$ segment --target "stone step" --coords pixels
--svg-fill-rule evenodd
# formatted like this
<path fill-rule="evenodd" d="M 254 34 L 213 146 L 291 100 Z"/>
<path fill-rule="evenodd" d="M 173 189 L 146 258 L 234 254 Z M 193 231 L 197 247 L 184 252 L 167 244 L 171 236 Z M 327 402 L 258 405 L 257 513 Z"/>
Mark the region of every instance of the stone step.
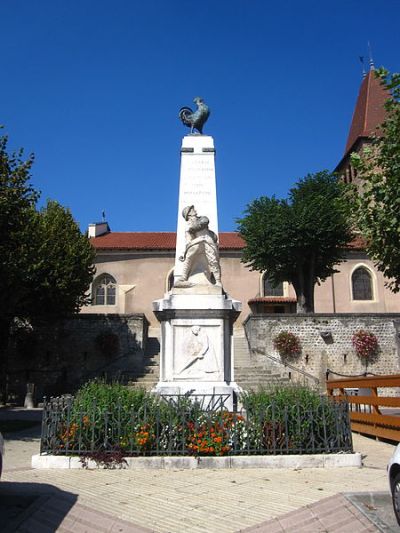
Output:
<path fill-rule="evenodd" d="M 144 375 L 139 375 L 135 376 L 135 375 L 130 376 L 127 380 L 128 383 L 144 382 L 158 382 L 158 378 L 159 376 L 155 374 L 148 374 Z"/>
<path fill-rule="evenodd" d="M 127 380 L 135 380 L 146 377 L 146 376 L 150 376 L 154 377 L 159 375 L 159 371 L 157 367 L 153 367 L 153 368 L 142 370 L 144 371 L 133 371 L 125 374 Z"/>
<path fill-rule="evenodd" d="M 279 363 L 266 358 L 261 364 L 251 359 L 247 338 L 243 335 L 234 335 L 234 359 L 235 381 L 244 389 L 251 389 L 256 390 L 271 383 L 285 383 L 289 382 L 287 369 L 282 368 Z M 149 328 L 146 349 L 143 361 L 143 367 L 126 375 L 126 379 L 128 386 L 135 388 L 144 388 L 149 390 L 155 387 L 158 381 L 159 376 L 160 358 L 160 328 Z"/>
<path fill-rule="evenodd" d="M 151 356 L 144 356 L 143 361 L 144 365 L 154 363 L 154 362 L 158 364 L 160 360 L 160 356 L 158 353 L 157 355 Z"/>

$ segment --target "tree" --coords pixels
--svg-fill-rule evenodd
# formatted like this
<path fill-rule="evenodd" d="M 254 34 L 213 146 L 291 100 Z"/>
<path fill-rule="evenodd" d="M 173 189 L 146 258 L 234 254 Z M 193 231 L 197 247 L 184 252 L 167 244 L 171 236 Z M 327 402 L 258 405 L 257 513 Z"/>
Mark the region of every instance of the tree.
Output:
<path fill-rule="evenodd" d="M 245 241 L 242 262 L 247 263 L 251 270 L 266 271 L 272 283 L 276 285 L 284 281 L 291 282 L 297 294 L 297 313 L 314 311 L 314 286 L 337 271 L 334 267 L 344 259 L 344 250 L 351 238 L 350 226 L 347 215 L 347 205 L 344 195 L 344 186 L 333 174 L 323 171 L 315 174 L 310 174 L 300 181 L 290 190 L 288 199 L 261 197 L 248 205 L 243 218 L 238 220 L 238 231 Z"/>
<path fill-rule="evenodd" d="M 376 73 L 391 92 L 392 96 L 385 105 L 387 116 L 380 128 L 379 135 L 374 138 L 371 144 L 365 147 L 360 154 L 352 154 L 351 161 L 353 165 L 357 170 L 357 177 L 360 181 L 359 191 L 355 190 L 353 196 L 353 213 L 356 225 L 366 240 L 366 251 L 387 280 L 386 285 L 394 292 L 398 292 L 400 288 L 400 101 L 400 74 L 390 74 L 384 69 L 379 69 Z"/>
<path fill-rule="evenodd" d="M 82 235 L 70 212 L 54 201 L 49 201 L 46 207 L 39 211 L 35 207 L 40 194 L 30 184 L 30 173 L 34 159 L 32 155 L 23 161 L 23 150 L 10 154 L 7 150 L 7 137 L 0 137 L 0 292 L 1 296 L 0 317 L 0 386 L 4 391 L 4 381 L 6 369 L 6 352 L 12 324 L 18 318 L 33 324 L 38 318 L 51 319 L 76 312 L 88 300 L 87 291 L 93 276 L 94 251 L 87 237 Z"/>
<path fill-rule="evenodd" d="M 70 211 L 54 201 L 49 200 L 44 208 L 36 214 L 35 219 L 37 246 L 32 278 L 33 284 L 31 289 L 30 317 L 57 317 L 78 312 L 81 307 L 89 302 L 90 298 L 87 293 L 94 274 L 94 250 L 86 236 L 82 234 Z"/>
<path fill-rule="evenodd" d="M 8 339 L 10 325 L 14 317 L 21 314 L 29 297 L 30 280 L 32 279 L 32 257 L 35 243 L 35 239 L 32 235 L 32 222 L 35 216 L 35 206 L 39 195 L 29 182 L 30 176 L 30 170 L 34 160 L 32 155 L 26 161 L 22 160 L 23 150 L 9 155 L 7 151 L 8 138 L 5 136 L 0 138 L 0 277 L 0 291 L 2 304 L 0 308 L 0 351 L 3 352 Z"/>

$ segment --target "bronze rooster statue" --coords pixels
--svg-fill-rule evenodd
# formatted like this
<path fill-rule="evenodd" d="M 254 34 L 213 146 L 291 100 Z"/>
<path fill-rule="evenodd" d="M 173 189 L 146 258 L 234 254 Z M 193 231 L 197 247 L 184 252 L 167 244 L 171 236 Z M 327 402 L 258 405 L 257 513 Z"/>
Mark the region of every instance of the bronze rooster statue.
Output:
<path fill-rule="evenodd" d="M 190 107 L 182 107 L 179 112 L 179 117 L 183 124 L 191 128 L 190 134 L 195 128 L 202 135 L 202 129 L 210 114 L 210 110 L 201 97 L 195 97 L 193 101 L 197 106 L 197 108 L 194 112 Z"/>

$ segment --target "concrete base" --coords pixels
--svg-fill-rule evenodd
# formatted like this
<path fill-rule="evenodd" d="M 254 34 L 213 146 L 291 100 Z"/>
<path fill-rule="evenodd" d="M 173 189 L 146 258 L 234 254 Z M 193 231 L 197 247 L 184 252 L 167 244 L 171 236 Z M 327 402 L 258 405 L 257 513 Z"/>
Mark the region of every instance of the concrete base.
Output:
<path fill-rule="evenodd" d="M 120 467 L 134 470 L 155 469 L 238 469 L 264 468 L 273 469 L 331 468 L 352 467 L 360 468 L 362 464 L 361 453 L 321 454 L 300 455 L 254 456 L 201 457 L 125 457 L 126 462 Z M 84 467 L 77 456 L 68 457 L 64 456 L 42 455 L 32 455 L 32 469 L 79 469 Z M 87 465 L 89 469 L 105 468 L 90 460 Z"/>

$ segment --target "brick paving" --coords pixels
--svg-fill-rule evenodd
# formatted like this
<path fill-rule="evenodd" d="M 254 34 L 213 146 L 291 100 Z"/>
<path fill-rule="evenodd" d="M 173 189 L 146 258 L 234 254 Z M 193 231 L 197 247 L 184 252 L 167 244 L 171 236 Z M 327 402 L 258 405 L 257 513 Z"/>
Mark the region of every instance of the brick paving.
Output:
<path fill-rule="evenodd" d="M 152 530 L 138 526 L 126 521 L 121 520 L 116 517 L 77 503 L 71 504 L 69 500 L 54 496 L 51 497 L 29 516 L 15 531 L 19 533 L 44 533 L 57 531 L 63 533 L 97 532 L 142 533 L 147 533 L 152 531 Z"/>
<path fill-rule="evenodd" d="M 290 533 L 331 533 L 363 533 L 381 531 L 376 527 L 342 495 L 338 494 L 284 515 L 249 528 L 242 530 L 243 533 L 279 533 L 283 532 Z"/>
<path fill-rule="evenodd" d="M 363 468 L 297 469 L 268 470 L 264 469 L 220 470 L 31 470 L 26 458 L 38 451 L 38 439 L 33 436 L 15 436 L 6 441 L 5 469 L 0 487 L 0 504 L 2 491 L 9 486 L 22 494 L 28 491 L 47 494 L 47 499 L 25 510 L 23 520 L 14 531 L 34 533 L 51 531 L 91 533 L 105 531 L 115 532 L 200 533 L 274 532 L 283 531 L 340 533 L 370 531 L 380 531 L 341 493 L 387 491 L 386 465 L 394 446 L 355 435 L 355 449 L 366 455 Z"/>

